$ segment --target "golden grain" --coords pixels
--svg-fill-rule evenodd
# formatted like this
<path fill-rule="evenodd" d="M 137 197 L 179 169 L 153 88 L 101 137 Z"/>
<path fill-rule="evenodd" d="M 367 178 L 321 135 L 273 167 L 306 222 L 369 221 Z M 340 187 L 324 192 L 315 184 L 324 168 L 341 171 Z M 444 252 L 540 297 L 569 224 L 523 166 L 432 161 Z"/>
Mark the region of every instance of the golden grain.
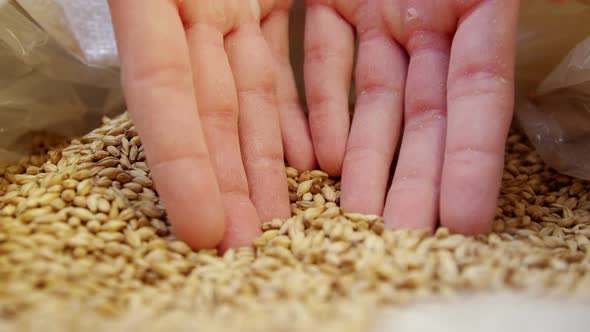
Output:
<path fill-rule="evenodd" d="M 285 220 L 275 219 L 261 225 L 263 234 L 249 247 L 227 251 L 223 256 L 215 250 L 192 251 L 185 243 L 176 240 L 152 181 L 140 140 L 128 114 L 105 120 L 104 125 L 59 151 L 50 151 L 46 156 L 23 159 L 16 165 L 0 166 L 0 294 L 0 323 L 37 321 L 36 308 L 60 308 L 76 303 L 81 317 L 132 316 L 138 306 L 153 313 L 137 321 L 155 322 L 158 317 L 169 317 L 163 330 L 173 330 L 172 325 L 181 321 L 199 321 L 200 326 L 210 326 L 216 318 L 225 324 L 256 324 L 255 331 L 315 328 L 328 323 L 343 323 L 335 331 L 360 331 L 364 329 L 350 329 L 353 321 L 367 321 L 373 306 L 402 304 L 429 295 L 447 295 L 463 289 L 491 289 L 506 287 L 570 294 L 590 286 L 586 273 L 590 268 L 590 202 L 587 198 L 589 183 L 554 174 L 518 134 L 513 133 L 506 148 L 506 167 L 492 234 L 470 237 L 450 233 L 448 229 L 406 231 L 386 229 L 383 217 L 342 211 L 339 207 L 340 182 L 319 170 L 301 172 L 286 166 L 286 174 L 293 216 Z M 71 312 L 62 310 L 55 318 Z M 147 331 L 153 326 L 141 325 Z"/>
<path fill-rule="evenodd" d="M 300 197 L 309 192 L 313 183 L 313 180 L 306 180 L 308 181 L 304 181 L 298 184 L 297 189 L 297 196 L 299 196 Z"/>

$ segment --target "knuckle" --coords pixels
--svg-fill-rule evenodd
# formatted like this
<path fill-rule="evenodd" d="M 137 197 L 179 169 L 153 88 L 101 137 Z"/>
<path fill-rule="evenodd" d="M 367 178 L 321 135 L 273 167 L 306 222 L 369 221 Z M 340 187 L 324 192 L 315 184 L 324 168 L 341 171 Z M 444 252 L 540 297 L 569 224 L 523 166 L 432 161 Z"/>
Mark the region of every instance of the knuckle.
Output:
<path fill-rule="evenodd" d="M 332 98 L 325 95 L 317 95 L 312 97 L 308 97 L 309 112 L 308 116 L 310 124 L 313 128 L 318 129 L 320 132 L 324 130 L 324 128 L 334 122 L 338 115 L 340 113 L 336 107 L 336 101 Z"/>
<path fill-rule="evenodd" d="M 235 98 L 229 98 L 219 98 L 214 100 L 209 103 L 202 105 L 204 103 L 199 103 L 199 112 L 202 117 L 219 118 L 222 120 L 230 121 L 232 122 L 237 120 L 238 105 L 237 104 Z"/>
<path fill-rule="evenodd" d="M 367 4 L 367 1 L 353 0 L 339 0 L 338 5 L 340 14 L 346 18 L 346 20 L 352 24 L 357 25 L 362 17 L 367 23 L 369 16 L 369 12 Z"/>
<path fill-rule="evenodd" d="M 422 172 L 407 172 L 401 173 L 396 175 L 393 180 L 390 189 L 390 195 L 400 194 L 402 193 L 406 194 L 411 193 L 418 191 L 423 190 L 427 192 L 438 192 L 440 184 L 440 181 L 433 176 Z"/>
<path fill-rule="evenodd" d="M 287 12 L 292 6 L 294 0 L 257 0 L 260 7 L 261 17 L 263 19 L 269 15 L 274 12 Z"/>
<path fill-rule="evenodd" d="M 180 16 L 187 30 L 198 24 L 210 25 L 219 29 L 224 29 L 227 25 L 229 20 L 228 19 L 235 10 L 225 5 L 223 1 L 208 1 L 207 3 L 203 3 L 203 1 L 182 1 L 179 10 Z"/>
<path fill-rule="evenodd" d="M 359 86 L 357 93 L 357 97 L 365 96 L 370 99 L 375 99 L 384 97 L 391 98 L 396 97 L 400 97 L 403 93 L 402 88 L 394 86 L 380 79 L 376 78 L 377 79 L 368 78 L 362 82 Z"/>
<path fill-rule="evenodd" d="M 233 203 L 240 202 L 244 204 L 251 204 L 250 194 L 247 186 L 235 186 L 233 187 L 221 188 L 221 195 L 223 199 L 233 202 Z"/>
<path fill-rule="evenodd" d="M 475 64 L 473 65 L 465 65 L 453 72 L 449 77 L 448 96 L 448 100 L 456 100 L 468 97 L 474 97 L 488 95 L 494 96 L 503 94 L 506 89 L 510 88 L 511 83 L 513 79 L 512 75 L 503 70 L 496 65 L 487 65 Z"/>
<path fill-rule="evenodd" d="M 384 42 L 388 43 L 390 42 L 385 31 L 381 28 L 371 27 L 359 27 L 358 30 L 359 48 L 360 48 L 367 44 L 380 43 Z"/>
<path fill-rule="evenodd" d="M 282 151 L 279 149 L 272 149 L 273 151 L 268 152 L 255 155 L 249 157 L 246 163 L 252 168 L 257 169 L 268 169 L 271 173 L 279 169 L 282 170 L 284 169 L 284 157 Z"/>
<path fill-rule="evenodd" d="M 208 112 L 202 112 L 200 116 L 205 124 L 205 127 L 213 126 L 219 129 L 229 133 L 237 132 L 238 128 L 238 115 L 236 109 L 230 104 L 222 104 L 217 107 L 213 110 Z"/>
<path fill-rule="evenodd" d="M 289 45 L 282 43 L 273 43 L 272 45 L 268 45 L 272 48 L 272 56 L 278 70 L 280 70 L 283 72 L 291 73 L 291 63 Z"/>
<path fill-rule="evenodd" d="M 330 45 L 322 41 L 313 41 L 311 42 L 307 42 L 304 47 L 304 53 L 305 61 L 310 64 L 318 64 L 322 65 L 328 61 L 332 59 L 337 59 L 341 58 L 344 53 L 340 51 L 338 47 L 333 47 L 337 45 Z"/>
<path fill-rule="evenodd" d="M 240 83 L 238 89 L 238 94 L 242 95 L 262 97 L 270 99 L 275 97 L 277 92 L 276 72 L 274 66 L 269 66 L 265 67 L 257 67 L 261 69 L 257 73 L 253 73 L 250 75 L 243 75 L 244 82 Z"/>
<path fill-rule="evenodd" d="M 324 107 L 334 102 L 334 98 L 327 93 L 321 89 L 307 89 L 306 99 L 310 107 L 310 116 L 317 116 L 322 117 L 323 115 L 317 113 L 324 113 L 329 111 Z"/>
<path fill-rule="evenodd" d="M 277 103 L 279 107 L 279 112 L 292 112 L 294 111 L 299 112 L 303 111 L 299 97 L 296 93 L 292 93 L 290 89 L 289 91 L 282 91 L 281 93 L 277 93 Z"/>
<path fill-rule="evenodd" d="M 408 97 L 406 101 L 407 113 L 406 117 L 411 117 L 417 114 L 421 114 L 435 112 L 443 112 L 446 108 L 446 97 L 445 99 L 446 91 L 443 89 L 438 90 L 432 89 L 427 93 L 421 93 L 415 90 L 409 91 L 410 95 Z M 409 88 L 417 86 L 414 84 Z"/>
<path fill-rule="evenodd" d="M 309 108 L 309 113 L 310 121 L 325 121 L 331 121 L 340 114 L 344 113 L 348 114 L 349 102 L 348 94 L 343 90 L 331 91 L 317 86 L 312 88 L 306 88 L 306 101 Z M 327 124 L 330 122 L 324 122 Z"/>
<path fill-rule="evenodd" d="M 461 144 L 454 146 L 449 146 L 445 153 L 445 163 L 462 164 L 466 166 L 476 166 L 484 163 L 488 164 L 503 159 L 503 152 L 484 145 L 466 144 Z"/>
<path fill-rule="evenodd" d="M 439 54 L 448 59 L 452 42 L 450 33 L 431 30 L 415 30 L 410 33 L 406 44 L 406 48 L 412 57 L 418 56 L 422 53 L 433 54 Z"/>
<path fill-rule="evenodd" d="M 123 72 L 122 79 L 124 85 L 146 86 L 150 88 L 155 88 L 184 89 L 191 86 L 192 82 L 191 71 L 189 66 L 180 60 L 170 58 L 155 64 L 143 64 L 130 71 Z"/>
<path fill-rule="evenodd" d="M 405 125 L 404 131 L 409 132 L 428 131 L 434 127 L 446 121 L 446 112 L 438 108 L 431 108 L 424 105 L 420 107 L 415 107 L 406 114 Z"/>
<path fill-rule="evenodd" d="M 391 149 L 379 144 L 364 145 L 352 144 L 348 144 L 346 148 L 345 163 L 350 163 L 354 164 L 359 163 L 375 162 L 382 163 L 391 163 L 391 159 L 394 152 Z"/>
<path fill-rule="evenodd" d="M 265 85 L 264 83 L 259 85 L 248 88 L 243 89 L 238 92 L 239 98 L 246 99 L 254 99 L 258 100 L 267 105 L 276 105 L 276 97 L 275 88 L 274 84 L 270 85 Z"/>
<path fill-rule="evenodd" d="M 206 170 L 211 169 L 211 166 L 209 156 L 206 151 L 174 152 L 170 152 L 175 150 L 167 149 L 163 150 L 170 151 L 166 153 L 154 154 L 150 164 L 151 168 L 156 171 L 161 170 L 176 169 L 179 164 L 193 163 L 198 170 Z"/>
<path fill-rule="evenodd" d="M 250 195 L 247 181 L 243 174 L 238 175 L 230 175 L 230 177 L 219 177 L 219 182 L 220 190 L 222 197 L 233 197 L 241 199 L 243 201 L 250 201 Z"/>

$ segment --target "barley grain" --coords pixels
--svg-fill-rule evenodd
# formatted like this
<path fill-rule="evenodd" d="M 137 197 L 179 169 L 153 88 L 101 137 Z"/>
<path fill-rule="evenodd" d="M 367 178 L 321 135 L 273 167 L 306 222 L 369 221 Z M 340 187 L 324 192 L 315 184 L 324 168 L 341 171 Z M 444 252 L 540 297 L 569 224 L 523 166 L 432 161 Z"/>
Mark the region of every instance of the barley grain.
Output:
<path fill-rule="evenodd" d="M 61 150 L 50 151 L 46 156 L 23 159 L 17 165 L 0 166 L 0 281 L 0 330 L 3 322 L 41 321 L 35 308 L 53 307 L 60 308 L 75 302 L 82 313 L 80 317 L 131 316 L 140 309 L 154 311 L 142 319 L 151 324 L 159 317 L 167 316 L 163 330 L 173 330 L 172 325 L 181 321 L 199 322 L 202 328 L 218 319 L 226 325 L 253 324 L 253 330 L 301 330 L 330 322 L 343 324 L 336 330 L 345 331 L 359 316 L 366 320 L 375 306 L 402 304 L 429 295 L 447 295 L 463 289 L 497 289 L 503 287 L 567 294 L 588 292 L 590 285 L 586 272 L 590 271 L 590 218 L 589 183 L 555 175 L 517 133 L 510 135 L 506 149 L 506 167 L 492 234 L 468 237 L 450 233 L 448 229 L 406 231 L 386 229 L 382 217 L 343 212 L 339 209 L 340 182 L 319 170 L 301 172 L 286 166 L 286 174 L 293 217 L 284 220 L 275 219 L 262 225 L 263 234 L 250 247 L 228 251 L 222 257 L 214 250 L 193 251 L 185 244 L 176 240 L 152 181 L 140 139 L 128 116 L 124 115 L 106 120 L 104 125 Z M 142 329 L 150 330 L 153 326 L 146 324 Z M 64 316 L 64 310 L 53 318 Z"/>

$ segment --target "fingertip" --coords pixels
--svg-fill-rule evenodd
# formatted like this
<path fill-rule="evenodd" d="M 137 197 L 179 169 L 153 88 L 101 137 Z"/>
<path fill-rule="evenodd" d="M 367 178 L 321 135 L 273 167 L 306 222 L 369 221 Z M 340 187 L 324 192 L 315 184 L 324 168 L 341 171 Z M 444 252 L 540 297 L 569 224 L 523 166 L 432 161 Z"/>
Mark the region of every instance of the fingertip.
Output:
<path fill-rule="evenodd" d="M 317 162 L 312 149 L 311 153 L 303 157 L 299 160 L 295 162 L 296 168 L 297 169 L 301 171 L 311 171 L 317 168 Z"/>
<path fill-rule="evenodd" d="M 307 120 L 304 118 L 299 121 L 295 122 L 294 114 L 286 115 L 282 114 L 281 124 L 281 128 L 283 140 L 283 147 L 285 158 L 289 166 L 296 168 L 299 171 L 306 171 L 315 169 L 317 164 L 316 158 Z"/>
<path fill-rule="evenodd" d="M 152 166 L 152 174 L 160 196 L 165 205 L 169 220 L 173 227 L 176 236 L 194 249 L 213 248 L 219 244 L 223 237 L 225 225 L 223 205 L 216 181 L 210 166 L 189 158 L 172 161 Z"/>
<path fill-rule="evenodd" d="M 175 234 L 177 238 L 185 243 L 194 250 L 207 249 L 215 248 L 222 240 L 224 233 L 225 224 L 223 211 L 218 211 L 209 216 L 204 216 L 205 218 L 198 227 L 194 227 L 196 220 L 188 216 L 184 216 L 168 217 L 174 226 Z"/>
<path fill-rule="evenodd" d="M 317 161 L 320 168 L 322 170 L 329 174 L 329 176 L 338 177 L 342 175 L 343 163 L 345 155 L 346 146 L 345 143 L 335 141 L 329 146 L 328 144 L 322 145 L 317 139 L 314 144 L 317 157 Z M 342 141 L 346 141 L 344 138 Z"/>
<path fill-rule="evenodd" d="M 248 175 L 249 187 L 249 200 L 254 207 L 258 214 L 257 215 L 259 219 L 258 226 L 263 222 L 269 221 L 274 218 L 281 217 L 285 218 L 290 216 L 290 206 L 288 186 L 284 159 L 273 158 L 269 159 L 265 158 L 257 159 L 255 160 L 246 161 L 250 168 Z"/>
<path fill-rule="evenodd" d="M 405 182 L 399 179 L 395 179 L 388 194 L 384 210 L 384 219 L 386 226 L 396 229 L 422 229 L 427 228 L 434 229 L 437 222 L 438 212 L 438 191 L 432 181 L 414 179 L 416 180 Z"/>
<path fill-rule="evenodd" d="M 377 215 L 382 215 L 385 202 L 385 195 L 387 188 L 387 176 L 381 167 L 387 163 L 378 159 L 377 161 L 370 157 L 367 152 L 357 153 L 361 150 L 352 150 L 347 153 L 343 166 L 341 185 L 341 192 L 340 203 L 343 210 L 349 212 Z"/>
<path fill-rule="evenodd" d="M 251 245 L 256 238 L 262 234 L 261 222 L 256 209 L 248 197 L 240 194 L 228 193 L 224 195 L 224 201 L 226 208 L 226 225 L 223 238 L 219 244 L 220 250 L 224 251 L 230 248 L 242 247 Z"/>
<path fill-rule="evenodd" d="M 288 165 L 296 169 L 301 172 L 308 171 L 316 169 L 317 165 L 314 149 L 308 127 L 304 126 L 302 130 L 295 133 L 291 131 L 286 135 L 284 128 L 283 130 L 284 147 L 285 157 Z"/>
<path fill-rule="evenodd" d="M 320 167 L 323 170 L 331 176 L 333 177 L 337 177 L 341 176 L 342 172 L 342 162 L 339 160 L 343 159 L 343 158 L 336 156 L 337 157 L 333 158 L 328 157 L 324 159 L 319 161 Z"/>
<path fill-rule="evenodd" d="M 441 225 L 450 229 L 450 231 L 466 235 L 475 235 L 487 233 L 491 231 L 494 217 L 496 212 L 497 200 L 500 188 L 501 178 L 496 179 L 495 172 L 491 169 L 472 167 L 450 169 L 445 172 L 441 188 L 440 219 Z"/>
<path fill-rule="evenodd" d="M 254 204 L 257 208 L 258 214 L 261 222 L 266 222 L 271 220 L 275 218 L 289 218 L 291 213 L 290 210 L 287 185 L 286 184 L 284 190 L 280 189 L 277 189 L 273 191 L 267 191 L 268 196 L 263 198 L 253 199 Z M 269 195 L 273 193 L 276 195 Z"/>
<path fill-rule="evenodd" d="M 227 232 L 220 244 L 219 243 L 218 249 L 223 253 L 229 249 L 234 248 L 238 248 L 252 246 L 253 242 L 263 233 L 259 228 L 251 228 L 244 231 L 240 232 L 235 231 Z"/>
<path fill-rule="evenodd" d="M 471 236 L 489 233 L 492 229 L 493 213 L 489 213 L 489 211 L 466 211 L 456 207 L 449 206 L 445 208 L 441 208 L 441 226 L 448 228 L 451 232 Z"/>
<path fill-rule="evenodd" d="M 343 211 L 348 212 L 359 213 L 369 215 L 381 215 L 383 212 L 383 203 L 379 204 L 379 203 L 372 199 L 366 199 L 368 195 L 355 195 L 351 193 L 343 194 L 340 199 L 340 206 Z"/>
<path fill-rule="evenodd" d="M 436 218 L 432 216 L 430 208 L 425 209 L 420 207 L 415 208 L 417 204 L 412 204 L 411 203 L 401 208 L 400 209 L 399 204 L 393 205 L 396 207 L 386 207 L 384 210 L 384 222 L 387 227 L 393 229 L 426 229 L 424 228 L 434 229 Z M 408 200 L 404 201 L 408 203 Z"/>
<path fill-rule="evenodd" d="M 224 230 L 226 226 L 224 212 L 221 202 L 214 198 L 196 204 L 194 202 L 180 203 L 184 200 L 174 201 L 166 199 L 173 195 L 161 194 L 163 202 L 169 202 L 172 204 L 166 204 L 167 208 L 168 219 L 172 226 L 176 237 L 187 244 L 194 250 L 214 248 L 220 243 L 224 235 Z"/>
<path fill-rule="evenodd" d="M 309 153 L 305 153 L 291 156 L 287 153 L 287 162 L 289 166 L 294 168 L 300 172 L 310 171 L 317 168 L 317 163 L 312 149 Z"/>

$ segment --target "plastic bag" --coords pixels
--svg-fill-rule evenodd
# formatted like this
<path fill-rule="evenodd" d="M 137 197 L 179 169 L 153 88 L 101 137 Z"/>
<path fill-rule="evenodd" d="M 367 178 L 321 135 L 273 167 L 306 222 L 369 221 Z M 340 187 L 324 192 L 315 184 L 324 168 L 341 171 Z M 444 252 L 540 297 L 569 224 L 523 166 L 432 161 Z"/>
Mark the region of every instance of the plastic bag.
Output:
<path fill-rule="evenodd" d="M 0 161 L 12 160 L 25 154 L 33 133 L 43 132 L 63 136 L 79 135 L 97 126 L 102 116 L 114 114 L 124 109 L 124 100 L 120 86 L 116 47 L 107 2 L 102 0 L 89 1 L 79 0 L 20 0 L 0 2 Z"/>
<path fill-rule="evenodd" d="M 516 111 L 516 118 L 537 150 L 548 165 L 562 173 L 590 180 L 590 0 L 566 1 L 531 0 L 523 2 L 521 18 L 517 42 L 516 84 L 517 88 Z"/>

